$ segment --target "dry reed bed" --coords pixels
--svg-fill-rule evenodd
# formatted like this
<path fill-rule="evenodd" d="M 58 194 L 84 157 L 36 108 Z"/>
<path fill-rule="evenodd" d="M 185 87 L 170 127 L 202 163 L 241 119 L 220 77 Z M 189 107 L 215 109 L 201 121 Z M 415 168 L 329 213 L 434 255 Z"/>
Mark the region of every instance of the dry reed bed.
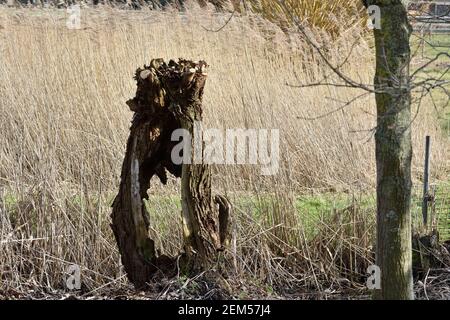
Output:
<path fill-rule="evenodd" d="M 365 266 L 370 262 L 374 211 L 360 209 L 355 202 L 346 209 L 319 219 L 317 236 L 309 238 L 294 205 L 298 193 L 313 190 L 364 192 L 373 188 L 375 171 L 372 129 L 375 122 L 373 97 L 368 96 L 351 107 L 316 121 L 302 120 L 297 117 L 312 117 L 332 111 L 359 93 L 355 90 L 330 87 L 299 89 L 287 85 L 317 80 L 329 72 L 296 34 L 286 35 L 276 27 L 252 15 L 234 18 L 221 32 L 206 31 L 203 27 L 217 29 L 226 21 L 226 17 L 193 7 L 182 14 L 175 12 L 127 12 L 107 9 L 82 11 L 82 30 L 65 29 L 65 10 L 21 10 L 0 8 L 0 291 L 10 288 L 17 290 L 63 288 L 63 273 L 68 264 L 76 263 L 82 266 L 85 293 L 100 287 L 96 292 L 126 284 L 109 224 L 109 205 L 115 193 L 131 114 L 123 102 L 134 95 L 135 86 L 132 76 L 136 68 L 156 57 L 205 59 L 211 66 L 204 101 L 206 126 L 220 128 L 279 128 L 281 132 L 281 162 L 279 175 L 262 178 L 257 167 L 217 167 L 215 186 L 226 191 L 237 205 L 235 221 L 235 244 L 229 254 L 233 263 L 229 274 L 277 288 L 334 290 L 356 286 Z M 315 40 L 327 45 L 330 58 L 336 64 L 350 52 L 355 36 L 358 42 L 344 71 L 366 83 L 371 82 L 373 70 L 371 45 L 358 36 L 359 30 L 355 27 L 334 42 L 322 35 Z M 177 184 L 172 180 L 169 190 L 156 187 L 149 203 L 159 209 L 152 219 L 154 230 L 162 235 L 160 242 L 168 252 L 176 252 L 180 245 L 178 207 L 166 195 L 177 193 Z M 414 123 L 414 175 L 419 176 L 422 155 L 421 148 L 424 134 L 432 134 L 434 141 L 434 173 L 437 178 L 445 178 L 447 173 L 447 142 L 440 132 L 431 108 L 422 108 L 420 120 Z"/>

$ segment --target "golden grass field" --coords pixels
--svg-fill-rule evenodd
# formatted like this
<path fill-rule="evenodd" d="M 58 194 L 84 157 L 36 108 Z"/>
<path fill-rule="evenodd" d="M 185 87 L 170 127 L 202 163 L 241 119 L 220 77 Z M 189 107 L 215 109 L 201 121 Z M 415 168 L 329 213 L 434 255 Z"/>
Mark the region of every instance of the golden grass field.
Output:
<path fill-rule="evenodd" d="M 258 168 L 250 166 L 215 167 L 214 187 L 229 195 L 236 206 L 234 245 L 230 253 L 234 261 L 230 279 L 231 295 L 242 298 L 254 295 L 273 295 L 298 288 L 305 290 L 329 290 L 364 289 L 359 280 L 372 258 L 371 252 L 374 215 L 373 206 L 358 206 L 360 202 L 373 203 L 375 172 L 373 129 L 376 120 L 374 96 L 367 96 L 345 109 L 314 121 L 302 118 L 316 117 L 336 109 L 359 94 L 359 90 L 331 87 L 296 88 L 291 85 L 316 81 L 330 72 L 295 32 L 285 34 L 279 28 L 255 15 L 237 15 L 219 32 L 208 31 L 222 26 L 229 16 L 193 7 L 182 14 L 172 10 L 128 12 L 111 9 L 82 9 L 81 30 L 66 29 L 66 10 L 0 8 L 0 291 L 23 293 L 32 290 L 54 293 L 64 289 L 64 269 L 73 262 L 82 266 L 83 294 L 102 294 L 113 288 L 129 287 L 121 267 L 117 248 L 109 226 L 111 201 L 117 191 L 122 160 L 132 114 L 124 102 L 135 94 L 134 70 L 154 58 L 174 58 L 205 59 L 210 66 L 204 99 L 206 126 L 217 128 L 279 128 L 281 135 L 281 161 L 279 174 L 269 177 L 260 176 Z M 334 40 L 316 32 L 316 41 L 326 46 L 331 60 L 337 64 L 352 51 L 349 61 L 343 68 L 346 73 L 364 83 L 372 83 L 374 64 L 370 38 L 362 37 L 360 27 L 356 25 Z M 172 178 L 167 188 L 157 185 L 150 192 L 151 224 L 160 245 L 168 253 L 177 252 L 180 245 L 180 208 L 177 199 L 177 182 Z M 449 179 L 449 141 L 442 131 L 433 108 L 421 107 L 420 115 L 413 125 L 414 157 L 414 180 L 418 182 L 422 173 L 423 143 L 426 133 L 433 138 L 433 180 Z M 298 197 L 326 194 L 331 204 L 346 202 L 345 207 L 314 215 L 314 232 L 310 233 L 311 217 L 298 206 Z"/>

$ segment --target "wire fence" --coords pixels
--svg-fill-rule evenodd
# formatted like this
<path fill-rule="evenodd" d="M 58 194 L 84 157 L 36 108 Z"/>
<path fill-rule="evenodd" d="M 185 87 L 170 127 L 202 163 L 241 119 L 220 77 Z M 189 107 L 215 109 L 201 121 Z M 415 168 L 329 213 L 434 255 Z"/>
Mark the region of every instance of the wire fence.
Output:
<path fill-rule="evenodd" d="M 434 33 L 450 33 L 450 0 L 441 0 L 439 1 L 414 1 L 409 4 L 409 10 L 413 27 L 416 32 L 433 34 Z"/>
<path fill-rule="evenodd" d="M 445 241 L 450 240 L 450 184 L 441 183 L 443 184 L 432 184 L 430 187 L 431 200 L 429 204 L 429 208 L 428 229 L 434 229 L 438 230 L 440 236 L 440 240 Z M 424 228 L 422 212 L 423 198 L 423 185 L 416 185 L 413 189 L 412 205 L 413 229 L 416 230 L 423 230 Z"/>
<path fill-rule="evenodd" d="M 437 226 L 442 239 L 449 240 L 450 238 L 450 185 L 443 185 L 439 186 L 436 186 L 435 195 L 434 211 L 437 218 Z"/>

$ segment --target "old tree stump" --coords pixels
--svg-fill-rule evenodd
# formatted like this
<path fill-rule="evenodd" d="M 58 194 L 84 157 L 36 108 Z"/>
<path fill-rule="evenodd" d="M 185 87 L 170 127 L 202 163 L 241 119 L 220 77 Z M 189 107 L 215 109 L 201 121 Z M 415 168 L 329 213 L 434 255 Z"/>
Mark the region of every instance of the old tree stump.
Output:
<path fill-rule="evenodd" d="M 209 165 L 201 162 L 176 164 L 171 157 L 173 147 L 179 143 L 170 140 L 175 129 L 186 129 L 192 137 L 190 147 L 182 151 L 194 153 L 194 121 L 202 121 L 202 97 L 207 75 L 205 71 L 207 65 L 204 61 L 196 62 L 181 59 L 177 62 L 171 60 L 167 64 L 161 59 L 153 59 L 150 65 L 136 71 L 137 91 L 135 97 L 126 103 L 134 113 L 122 168 L 119 192 L 113 203 L 112 218 L 112 227 L 119 249 L 125 270 L 130 281 L 138 288 L 143 288 L 154 275 L 160 272 L 165 275 L 177 272 L 189 273 L 207 269 L 217 259 L 217 253 L 223 249 L 227 242 L 230 207 L 229 203 L 223 196 L 216 196 L 213 201 L 211 190 L 211 171 Z M 150 224 L 149 215 L 143 202 L 147 198 L 151 178 L 156 175 L 163 184 L 167 184 L 167 172 L 181 179 L 182 218 L 184 241 L 184 251 L 177 257 L 170 257 L 160 254 L 148 232 Z"/>

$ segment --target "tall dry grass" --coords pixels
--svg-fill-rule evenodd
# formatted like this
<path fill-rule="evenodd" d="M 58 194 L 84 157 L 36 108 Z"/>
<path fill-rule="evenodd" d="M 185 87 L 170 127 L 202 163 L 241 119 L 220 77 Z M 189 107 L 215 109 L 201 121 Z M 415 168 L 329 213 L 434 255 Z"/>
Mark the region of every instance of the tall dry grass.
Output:
<path fill-rule="evenodd" d="M 315 235 L 308 235 L 306 223 L 295 207 L 298 195 L 305 192 L 344 191 L 353 194 L 373 191 L 375 177 L 372 129 L 375 121 L 374 99 L 370 96 L 358 100 L 353 106 L 314 121 L 301 119 L 326 114 L 361 93 L 352 89 L 329 87 L 296 88 L 291 85 L 317 80 L 330 72 L 295 33 L 287 35 L 277 27 L 254 15 L 233 18 L 220 32 L 207 31 L 221 27 L 228 17 L 191 6 L 184 14 L 168 10 L 164 12 L 126 12 L 103 8 L 99 10 L 83 9 L 81 30 L 68 30 L 65 26 L 67 16 L 63 10 L 23 10 L 0 8 L 0 291 L 39 289 L 49 291 L 64 288 L 64 271 L 69 264 L 76 263 L 82 267 L 84 293 L 104 291 L 112 286 L 125 286 L 126 282 L 109 225 L 110 203 L 116 192 L 131 115 L 124 102 L 135 94 L 135 84 L 132 77 L 136 68 L 156 57 L 204 59 L 211 65 L 204 100 L 206 126 L 218 128 L 279 128 L 281 132 L 281 161 L 279 174 L 271 177 L 261 177 L 259 168 L 248 166 L 216 167 L 215 188 L 227 193 L 236 207 L 233 245 L 230 254 L 234 263 L 230 272 L 238 278 L 252 278 L 275 288 L 336 289 L 352 286 L 372 258 L 370 252 L 373 230 L 373 210 L 358 208 L 358 201 L 349 197 L 349 208 L 318 217 Z M 326 46 L 331 60 L 336 64 L 351 51 L 349 62 L 344 67 L 345 73 L 366 83 L 371 82 L 373 71 L 372 50 L 356 26 L 333 41 L 323 34 L 315 40 Z M 178 185 L 172 178 L 169 188 L 163 189 L 157 185 L 151 191 L 152 231 L 160 235 L 159 243 L 169 253 L 178 252 L 180 245 L 179 207 L 175 201 Z M 422 108 L 420 120 L 414 123 L 414 173 L 418 178 L 421 168 L 421 148 L 424 134 L 432 134 L 434 142 L 434 174 L 437 179 L 447 175 L 447 140 L 442 136 L 431 108 Z"/>
<path fill-rule="evenodd" d="M 289 0 L 282 2 L 278 0 L 250 0 L 249 2 L 253 11 L 259 13 L 265 18 L 282 26 L 287 26 L 291 24 L 292 17 L 296 16 L 302 24 L 322 29 L 331 34 L 335 35 L 345 31 L 349 27 L 356 23 L 360 23 L 365 20 L 361 14 L 363 6 L 361 1 L 349 0 L 330 0 L 326 1 L 310 0 Z"/>

